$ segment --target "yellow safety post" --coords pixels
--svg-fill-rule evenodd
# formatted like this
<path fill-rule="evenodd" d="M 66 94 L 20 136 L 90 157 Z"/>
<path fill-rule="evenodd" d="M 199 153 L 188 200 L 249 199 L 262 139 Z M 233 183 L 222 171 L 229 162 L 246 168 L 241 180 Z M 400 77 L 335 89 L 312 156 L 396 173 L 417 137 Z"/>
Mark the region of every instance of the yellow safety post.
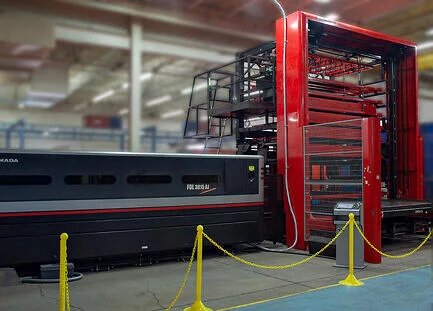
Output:
<path fill-rule="evenodd" d="M 65 311 L 66 307 L 66 302 L 67 280 L 67 244 L 68 234 L 63 232 L 60 236 L 60 260 L 59 271 L 60 269 L 59 276 L 59 311 Z"/>
<path fill-rule="evenodd" d="M 205 306 L 201 300 L 202 292 L 202 262 L 203 240 L 203 225 L 199 225 L 197 228 L 197 249 L 196 282 L 196 294 L 195 301 L 191 307 L 184 309 L 184 311 L 211 311 L 213 310 Z"/>
<path fill-rule="evenodd" d="M 354 214 L 350 212 L 349 217 L 349 272 L 347 276 L 344 280 L 340 281 L 339 284 L 347 286 L 360 286 L 364 285 L 364 283 L 360 281 L 355 277 L 354 272 L 354 227 L 355 221 Z"/>

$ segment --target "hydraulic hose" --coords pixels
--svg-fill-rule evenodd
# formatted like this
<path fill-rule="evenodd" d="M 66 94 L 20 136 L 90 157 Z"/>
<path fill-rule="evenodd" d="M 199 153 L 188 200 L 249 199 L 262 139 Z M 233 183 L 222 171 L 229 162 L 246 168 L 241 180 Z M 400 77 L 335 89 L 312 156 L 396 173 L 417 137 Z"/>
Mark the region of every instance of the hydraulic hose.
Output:
<path fill-rule="evenodd" d="M 283 98 L 284 120 L 284 178 L 285 190 L 289 207 L 289 210 L 293 220 L 294 225 L 295 237 L 293 243 L 286 249 L 291 249 L 297 244 L 298 240 L 298 233 L 297 222 L 292 203 L 289 189 L 288 180 L 288 172 L 289 168 L 288 163 L 288 135 L 287 130 L 288 126 L 287 115 L 287 109 L 286 86 L 286 60 L 287 38 L 287 22 L 286 20 L 287 16 L 285 11 L 281 3 L 277 0 L 272 0 L 280 12 L 284 20 L 283 25 L 283 39 L 284 37 L 283 46 Z"/>

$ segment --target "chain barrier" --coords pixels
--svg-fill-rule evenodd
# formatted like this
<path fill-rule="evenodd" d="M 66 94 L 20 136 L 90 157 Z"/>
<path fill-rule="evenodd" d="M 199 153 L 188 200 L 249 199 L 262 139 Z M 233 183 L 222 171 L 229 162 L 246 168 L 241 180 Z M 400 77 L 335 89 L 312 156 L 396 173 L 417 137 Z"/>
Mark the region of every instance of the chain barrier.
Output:
<path fill-rule="evenodd" d="M 59 277 L 59 311 L 70 311 L 70 302 L 68 282 L 68 274 L 67 251 L 67 246 L 68 234 L 63 232 L 60 236 L 60 246 Z"/>
<path fill-rule="evenodd" d="M 349 221 L 348 220 L 344 226 L 341 229 L 335 236 L 335 237 L 328 242 L 324 247 L 314 254 L 300 261 L 293 263 L 285 265 L 278 265 L 274 266 L 270 265 L 264 265 L 255 263 L 241 258 L 228 251 L 221 246 L 204 232 L 203 231 L 203 236 L 212 244 L 222 252 L 233 259 L 246 265 L 251 266 L 256 268 L 267 269 L 287 269 L 292 268 L 310 261 L 314 258 L 318 256 L 325 251 L 328 247 L 334 243 L 345 230 L 349 226 Z"/>
<path fill-rule="evenodd" d="M 67 245 L 65 245 L 65 268 L 66 266 L 65 273 L 65 295 L 66 311 L 70 311 L 70 298 L 69 293 L 68 276 L 68 268 L 67 251 Z"/>
<path fill-rule="evenodd" d="M 187 282 L 193 264 L 198 242 L 198 237 L 196 236 L 191 256 L 185 273 L 184 278 L 174 298 L 166 310 L 166 311 L 170 311 L 174 306 L 175 305 L 182 294 Z"/>
<path fill-rule="evenodd" d="M 395 259 L 402 259 L 410 256 L 414 254 L 420 250 L 428 240 L 432 237 L 433 231 L 431 231 L 419 245 L 415 248 L 409 252 L 404 254 L 398 255 L 393 255 L 383 252 L 377 248 L 368 240 L 359 226 L 356 222 L 354 224 L 361 236 L 368 245 L 375 251 L 381 255 L 388 258 Z"/>

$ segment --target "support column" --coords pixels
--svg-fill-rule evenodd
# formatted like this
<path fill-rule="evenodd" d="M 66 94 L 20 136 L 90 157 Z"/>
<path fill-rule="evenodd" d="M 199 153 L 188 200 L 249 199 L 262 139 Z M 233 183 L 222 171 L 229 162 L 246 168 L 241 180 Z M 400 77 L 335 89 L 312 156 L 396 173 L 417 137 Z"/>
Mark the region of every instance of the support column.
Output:
<path fill-rule="evenodd" d="M 140 80 L 141 70 L 141 53 L 142 25 L 136 20 L 131 20 L 130 37 L 130 68 L 129 83 L 130 87 L 129 118 L 129 134 L 128 149 L 132 152 L 141 152 L 141 112 L 142 108 L 141 101 L 141 84 Z"/>

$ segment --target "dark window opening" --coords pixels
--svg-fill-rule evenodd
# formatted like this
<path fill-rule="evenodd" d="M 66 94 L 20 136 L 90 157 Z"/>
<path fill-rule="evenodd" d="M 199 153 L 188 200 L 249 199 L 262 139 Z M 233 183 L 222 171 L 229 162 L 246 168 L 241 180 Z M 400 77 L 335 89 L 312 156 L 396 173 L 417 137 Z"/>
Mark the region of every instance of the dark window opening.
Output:
<path fill-rule="evenodd" d="M 0 185 L 6 186 L 25 185 L 46 185 L 51 184 L 52 180 L 51 176 L 45 175 L 1 175 L 0 178 Z"/>
<path fill-rule="evenodd" d="M 172 179 L 171 176 L 167 175 L 131 175 L 127 177 L 127 182 L 131 184 L 164 184 L 171 183 Z"/>
<path fill-rule="evenodd" d="M 111 175 L 69 175 L 64 178 L 65 183 L 69 185 L 108 185 L 113 184 L 117 181 L 116 180 L 115 176 Z"/>
<path fill-rule="evenodd" d="M 219 183 L 220 181 L 220 176 L 218 175 L 186 175 L 182 176 L 182 182 L 185 183 L 191 184 L 194 183 Z"/>

